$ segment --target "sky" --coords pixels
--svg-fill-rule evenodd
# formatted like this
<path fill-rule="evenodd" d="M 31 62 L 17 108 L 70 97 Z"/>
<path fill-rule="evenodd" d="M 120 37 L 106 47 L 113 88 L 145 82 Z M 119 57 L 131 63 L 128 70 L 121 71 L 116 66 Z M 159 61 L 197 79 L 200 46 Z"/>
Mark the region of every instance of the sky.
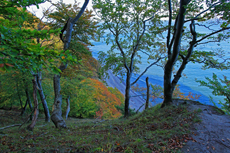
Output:
<path fill-rule="evenodd" d="M 38 8 L 34 5 L 26 8 L 30 11 L 30 12 L 34 14 L 38 17 L 41 18 L 42 16 L 42 11 L 43 9 L 47 9 L 52 5 L 48 2 L 44 2 L 46 3 L 39 4 L 39 9 L 36 9 Z M 67 4 L 71 4 L 69 3 L 73 4 L 74 2 L 74 0 L 62 0 Z M 88 9 L 92 9 L 92 0 L 90 0 L 88 5 L 87 8 Z M 75 0 L 81 4 L 79 5 L 83 5 L 85 0 Z M 56 3 L 61 0 L 52 0 L 53 3 Z"/>

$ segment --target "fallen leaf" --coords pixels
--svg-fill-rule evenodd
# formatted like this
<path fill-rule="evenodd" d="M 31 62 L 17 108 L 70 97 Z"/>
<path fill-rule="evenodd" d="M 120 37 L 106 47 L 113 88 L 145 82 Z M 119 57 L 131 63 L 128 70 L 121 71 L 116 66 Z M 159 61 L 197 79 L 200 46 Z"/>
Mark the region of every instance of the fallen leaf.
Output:
<path fill-rule="evenodd" d="M 215 150 L 215 147 L 213 146 L 212 145 L 212 149 Z"/>

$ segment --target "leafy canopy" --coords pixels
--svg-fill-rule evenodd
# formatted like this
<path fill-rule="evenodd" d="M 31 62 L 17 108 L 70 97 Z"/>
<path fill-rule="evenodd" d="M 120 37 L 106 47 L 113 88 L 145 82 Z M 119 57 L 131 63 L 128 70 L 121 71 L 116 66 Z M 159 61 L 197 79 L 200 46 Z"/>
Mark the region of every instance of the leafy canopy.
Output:
<path fill-rule="evenodd" d="M 36 0 L 38 1 L 4 1 L 0 2 L 0 13 L 1 11 L 0 20 L 0 45 L 1 43 L 0 50 L 0 69 L 5 70 L 12 68 L 17 69 L 21 71 L 33 71 L 37 69 L 41 68 L 41 65 L 50 67 L 54 70 L 58 70 L 52 65 L 46 65 L 46 62 L 51 62 L 51 59 L 59 56 L 59 53 L 57 51 L 49 49 L 48 46 L 41 46 L 41 43 L 37 43 L 37 39 L 45 40 L 49 40 L 52 33 L 54 35 L 58 33 L 58 30 L 46 30 L 48 29 L 43 30 L 33 29 L 30 24 L 36 24 L 33 22 L 38 22 L 38 19 L 30 14 L 30 13 L 26 11 L 26 6 L 40 3 L 45 1 Z"/>

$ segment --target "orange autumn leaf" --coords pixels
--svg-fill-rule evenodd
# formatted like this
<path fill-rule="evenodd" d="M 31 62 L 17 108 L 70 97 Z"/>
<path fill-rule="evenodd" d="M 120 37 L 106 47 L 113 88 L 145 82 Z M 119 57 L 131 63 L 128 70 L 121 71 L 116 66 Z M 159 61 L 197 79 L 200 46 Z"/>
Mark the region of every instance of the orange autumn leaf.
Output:
<path fill-rule="evenodd" d="M 96 112 L 96 118 L 117 118 L 121 116 L 123 114 L 117 110 L 116 106 L 120 106 L 122 103 L 122 101 L 109 91 L 107 87 L 101 82 L 100 81 L 95 79 L 90 78 L 85 80 L 84 80 L 81 82 L 87 83 L 95 89 L 92 93 L 91 91 L 93 98 L 94 98 L 97 105 L 99 106 L 100 110 Z"/>

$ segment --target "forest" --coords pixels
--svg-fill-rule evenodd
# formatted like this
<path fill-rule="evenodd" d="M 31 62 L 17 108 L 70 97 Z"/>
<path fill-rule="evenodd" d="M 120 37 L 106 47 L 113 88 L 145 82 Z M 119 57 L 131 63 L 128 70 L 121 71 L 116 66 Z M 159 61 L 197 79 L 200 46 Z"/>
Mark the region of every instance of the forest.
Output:
<path fill-rule="evenodd" d="M 214 146 L 214 140 L 207 146 L 199 149 L 208 149 L 214 151 L 222 150 L 221 145 L 228 151 L 230 142 L 230 134 L 227 130 L 230 110 L 230 82 L 226 76 L 219 76 L 213 73 L 212 77 L 206 77 L 206 81 L 197 80 L 201 86 L 205 86 L 211 89 L 213 95 L 225 97 L 223 101 L 213 102 L 213 106 L 204 106 L 199 102 L 195 102 L 200 96 L 191 92 L 187 95 L 180 90 L 179 80 L 186 75 L 184 70 L 189 62 L 201 64 L 204 69 L 210 69 L 229 70 L 229 52 L 224 50 L 198 50 L 196 47 L 204 44 L 215 43 L 217 47 L 221 41 L 229 45 L 230 29 L 230 4 L 229 0 L 170 0 L 166 1 L 158 0 L 92 0 L 92 9 L 88 8 L 90 0 L 85 0 L 82 4 L 76 1 L 72 4 L 68 4 L 61 0 L 57 2 L 50 0 L 1 0 L 0 5 L 0 113 L 0 146 L 4 152 L 130 152 L 188 152 L 191 146 L 190 142 L 196 142 L 197 130 L 203 131 L 199 127 L 194 130 L 195 125 L 207 124 L 204 120 L 212 120 L 212 116 L 198 115 L 209 109 L 209 114 L 222 115 L 221 119 L 227 123 L 222 125 L 222 131 L 226 130 L 225 134 L 220 134 L 216 128 L 216 135 L 224 136 L 218 146 Z M 163 86 L 149 83 L 146 77 L 146 88 L 140 87 L 136 82 L 148 71 L 154 71 L 153 66 L 162 67 L 164 71 Z M 124 94 L 116 88 L 109 87 L 105 80 L 110 77 L 108 71 L 123 78 L 125 86 Z M 145 103 L 135 110 L 130 107 L 131 90 L 135 92 L 144 99 Z M 104 42 L 111 45 L 107 50 L 99 51 L 97 60 L 93 57 L 91 47 L 95 42 Z M 51 6 L 43 10 L 41 19 L 36 16 L 26 9 L 30 6 L 38 7 L 45 2 L 49 2 Z M 148 56 L 146 60 L 148 64 L 145 69 L 140 69 L 137 65 L 142 63 L 143 55 Z M 162 99 L 162 103 L 152 106 L 153 102 L 158 98 Z M 219 120 L 210 122 L 215 126 L 221 124 Z M 136 74 L 140 74 L 132 83 L 131 78 Z M 206 28 L 203 32 L 198 31 L 197 27 Z"/>

